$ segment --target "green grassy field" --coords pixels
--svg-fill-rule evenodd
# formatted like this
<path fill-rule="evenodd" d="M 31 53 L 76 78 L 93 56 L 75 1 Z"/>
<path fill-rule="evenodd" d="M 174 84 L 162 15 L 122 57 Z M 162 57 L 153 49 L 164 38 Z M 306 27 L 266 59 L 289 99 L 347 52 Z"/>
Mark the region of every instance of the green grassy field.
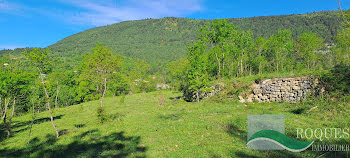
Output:
<path fill-rule="evenodd" d="M 55 120 L 61 134 L 59 138 L 55 138 L 53 129 L 47 112 L 37 114 L 32 130 L 31 140 L 28 145 L 29 125 L 31 121 L 31 114 L 14 117 L 13 126 L 14 137 L 7 138 L 2 136 L 0 140 L 0 157 L 319 157 L 333 157 L 345 156 L 349 153 L 338 152 L 334 153 L 314 152 L 309 150 L 299 153 L 294 153 L 287 151 L 262 151 L 250 150 L 246 149 L 247 133 L 247 114 L 285 114 L 286 135 L 296 138 L 296 128 L 300 127 L 307 128 L 337 127 L 342 128 L 349 127 L 350 118 L 348 105 L 321 106 L 311 111 L 309 105 L 298 103 L 252 103 L 248 104 L 238 103 L 216 103 L 205 100 L 199 103 L 190 103 L 174 99 L 182 94 L 178 92 L 166 91 L 159 91 L 155 92 L 127 95 L 123 104 L 120 97 L 106 97 L 104 106 L 108 120 L 102 125 L 97 121 L 96 110 L 100 102 L 94 101 L 64 108 L 54 109 Z M 349 144 L 350 141 L 337 142 L 329 140 L 323 142 Z M 5 130 L 0 123 L 0 134 L 5 136 Z M 165 104 L 160 105 L 162 96 L 166 99 Z"/>

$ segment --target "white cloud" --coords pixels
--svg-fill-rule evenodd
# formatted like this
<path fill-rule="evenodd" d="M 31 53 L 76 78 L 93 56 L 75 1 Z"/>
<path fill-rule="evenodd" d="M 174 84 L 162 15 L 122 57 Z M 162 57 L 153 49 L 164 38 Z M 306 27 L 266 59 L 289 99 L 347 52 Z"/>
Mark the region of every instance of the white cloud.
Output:
<path fill-rule="evenodd" d="M 77 23 L 98 26 L 105 25 L 127 20 L 135 20 L 149 18 L 158 18 L 170 16 L 181 16 L 189 14 L 201 10 L 202 8 L 199 0 L 171 0 L 173 1 L 165 0 L 130 0 L 122 4 L 115 0 L 114 1 L 110 0 L 93 1 L 89 0 L 61 0 L 62 2 L 73 6 L 79 8 L 80 12 L 71 13 L 71 17 L 64 17 L 73 23 Z"/>
<path fill-rule="evenodd" d="M 18 3 L 10 2 L 6 0 L 0 0 L 0 13 L 10 14 L 20 16 L 27 16 L 27 15 L 24 11 L 31 9 L 29 8 L 24 5 Z"/>
<path fill-rule="evenodd" d="M 6 0 L 0 0 L 0 13 L 2 12 L 30 17 L 32 15 L 37 14 L 41 16 L 45 16 L 75 24 L 93 26 L 101 26 L 127 20 L 136 20 L 150 18 L 157 18 L 174 16 L 175 17 L 184 16 L 202 10 L 201 0 L 125 0 L 127 1 L 119 0 L 61 0 L 54 2 L 67 7 L 61 7 L 55 8 L 56 6 L 52 5 L 47 6 L 43 5 L 35 7 L 36 6 L 25 6 L 24 4 L 10 3 Z"/>
<path fill-rule="evenodd" d="M 0 11 L 3 12 L 12 12 L 20 10 L 23 6 L 19 4 L 15 3 L 8 2 L 7 0 L 0 0 Z"/>
<path fill-rule="evenodd" d="M 12 8 L 12 6 L 10 6 L 10 5 L 7 1 L 1 0 L 0 0 L 0 11 L 3 11 L 8 10 Z"/>
<path fill-rule="evenodd" d="M 0 50 L 6 49 L 10 49 L 21 48 L 25 48 L 23 46 L 15 45 L 0 45 Z"/>

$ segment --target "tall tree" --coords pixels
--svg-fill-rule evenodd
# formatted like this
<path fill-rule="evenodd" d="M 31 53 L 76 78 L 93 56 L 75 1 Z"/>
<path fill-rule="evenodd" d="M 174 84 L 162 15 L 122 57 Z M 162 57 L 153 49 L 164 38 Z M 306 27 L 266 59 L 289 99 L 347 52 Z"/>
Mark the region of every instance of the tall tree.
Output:
<path fill-rule="evenodd" d="M 100 106 L 102 109 L 103 105 L 103 101 L 106 93 L 108 82 L 112 74 L 115 73 L 121 69 L 121 66 L 122 58 L 113 54 L 112 50 L 108 47 L 97 44 L 93 50 L 93 52 L 87 55 L 83 63 L 83 71 L 81 77 L 87 78 L 90 81 L 96 86 L 96 89 L 99 93 L 101 95 L 100 100 Z"/>
<path fill-rule="evenodd" d="M 238 69 L 239 74 L 242 75 L 243 75 L 245 70 L 247 70 L 247 66 L 248 67 L 246 63 L 249 57 L 249 53 L 250 53 L 253 42 L 252 36 L 252 32 L 250 31 L 241 31 L 237 32 L 237 35 L 231 37 L 234 39 L 232 39 L 236 48 L 237 49 L 234 49 L 238 55 L 238 59 L 237 62 L 239 66 L 237 66 L 241 69 Z M 248 60 L 252 60 L 251 58 Z M 232 59 L 235 60 L 235 59 L 236 58 Z"/>
<path fill-rule="evenodd" d="M 191 96 L 191 100 L 194 93 L 195 97 L 195 98 L 198 103 L 199 101 L 201 92 L 204 92 L 209 80 L 209 78 L 205 70 L 205 62 L 202 55 L 205 49 L 205 44 L 200 40 L 199 40 L 192 46 L 188 47 L 188 56 L 187 58 L 189 62 L 189 66 L 188 71 L 186 76 L 186 80 L 188 84 L 188 88 L 185 90 L 189 90 L 190 91 L 186 93 Z"/>
<path fill-rule="evenodd" d="M 263 72 L 264 67 L 266 64 L 266 57 L 264 53 L 265 48 L 266 50 L 266 46 L 267 40 L 265 38 L 261 37 L 257 37 L 255 40 L 254 45 L 255 46 L 253 46 L 255 50 L 254 51 L 254 66 L 255 64 L 258 70 L 258 74 L 262 74 Z"/>
<path fill-rule="evenodd" d="M 343 20 L 342 25 L 347 28 L 349 28 L 350 26 L 350 9 L 349 9 L 345 11 L 342 9 L 340 0 L 337 1 L 339 8 L 339 12 L 340 10 L 341 17 Z"/>
<path fill-rule="evenodd" d="M 317 56 L 316 51 L 322 48 L 325 45 L 323 44 L 324 40 L 323 39 L 318 37 L 315 33 L 310 32 L 306 32 L 301 35 L 298 38 L 295 48 L 296 50 L 299 54 L 304 60 L 304 63 L 306 63 L 308 69 L 315 66 L 317 60 Z"/>
<path fill-rule="evenodd" d="M 169 63 L 168 62 L 167 69 L 167 75 L 168 79 L 167 79 L 170 84 L 174 87 L 179 90 L 183 90 L 182 89 L 180 89 L 184 87 L 180 87 L 185 84 L 186 68 L 188 68 L 188 63 L 189 65 L 187 58 L 184 58 L 184 59 L 173 61 Z"/>
<path fill-rule="evenodd" d="M 232 37 L 236 30 L 236 27 L 232 24 L 230 24 L 224 19 L 220 20 L 215 20 L 210 23 L 208 23 L 203 27 L 201 29 L 198 36 L 199 39 L 207 44 L 209 49 L 211 49 L 215 56 L 217 63 L 217 75 L 220 79 L 221 75 L 221 72 L 225 70 L 225 55 L 227 54 L 224 48 L 225 43 L 229 42 L 231 35 Z"/>
<path fill-rule="evenodd" d="M 337 46 L 335 51 L 336 53 L 336 58 L 335 63 L 340 63 L 350 65 L 350 27 L 348 28 L 344 28 L 343 30 L 339 31 L 337 35 L 336 36 Z"/>
<path fill-rule="evenodd" d="M 341 14 L 342 19 L 343 17 L 343 21 L 342 23 L 343 29 L 339 30 L 336 36 L 336 40 L 337 44 L 335 52 L 336 52 L 335 61 L 339 61 L 335 63 L 341 62 L 339 63 L 350 65 L 350 9 L 346 10 L 348 11 L 343 11 L 341 8 L 340 2 L 338 1 L 339 6 Z"/>
<path fill-rule="evenodd" d="M 271 35 L 268 41 L 268 44 L 269 50 L 272 54 L 273 59 L 273 63 L 275 67 L 275 71 L 278 72 L 281 70 L 279 69 L 283 69 L 284 63 L 284 59 L 288 53 L 292 51 L 293 47 L 292 32 L 289 30 L 279 30 L 278 29 L 277 34 Z"/>
<path fill-rule="evenodd" d="M 51 122 L 56 134 L 56 137 L 59 137 L 59 133 L 55 123 L 54 120 L 51 108 L 50 101 L 51 101 L 50 98 L 48 90 L 47 91 L 46 79 L 45 79 L 49 72 L 50 73 L 51 72 L 53 64 L 52 60 L 49 55 L 50 51 L 49 49 L 34 48 L 32 51 L 23 53 L 28 61 L 32 64 L 32 66 L 36 68 L 38 73 L 39 73 L 39 78 L 41 79 L 41 83 L 40 83 L 44 91 L 46 99 L 46 103 L 48 111 L 49 111 L 50 117 Z"/>

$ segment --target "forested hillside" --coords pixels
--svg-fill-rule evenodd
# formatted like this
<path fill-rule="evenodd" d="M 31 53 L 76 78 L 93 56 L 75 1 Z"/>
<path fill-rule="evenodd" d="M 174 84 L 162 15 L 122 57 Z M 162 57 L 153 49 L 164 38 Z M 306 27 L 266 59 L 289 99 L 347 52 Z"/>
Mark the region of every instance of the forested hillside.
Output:
<path fill-rule="evenodd" d="M 68 37 L 48 47 L 51 49 L 53 55 L 57 57 L 66 57 L 67 62 L 73 58 L 78 57 L 82 54 L 89 51 L 98 43 L 106 45 L 112 48 L 117 54 L 129 57 L 143 59 L 154 65 L 158 65 L 170 61 L 182 58 L 186 56 L 186 44 L 192 44 L 196 37 L 196 33 L 199 28 L 209 20 L 198 20 L 183 18 L 164 18 L 160 19 L 151 19 L 132 21 L 126 21 L 102 27 L 93 28 Z M 293 33 L 293 38 L 295 39 L 304 32 L 310 31 L 315 33 L 324 38 L 326 42 L 332 42 L 334 36 L 340 25 L 340 19 L 336 11 L 327 11 L 298 15 L 266 16 L 262 17 L 242 18 L 232 18 L 227 21 L 245 30 L 251 30 L 253 33 L 253 37 L 263 37 L 267 38 L 271 35 L 277 33 L 277 29 L 290 29 Z M 0 51 L 0 55 L 8 52 L 4 51 Z"/>
<path fill-rule="evenodd" d="M 56 55 L 68 57 L 77 54 L 82 54 L 92 49 L 96 43 L 102 43 L 109 46 L 118 54 L 130 57 L 135 57 L 143 59 L 149 62 L 158 62 L 173 60 L 181 58 L 186 55 L 186 44 L 191 44 L 195 37 L 196 30 L 206 22 L 206 20 L 195 20 L 183 18 L 164 18 L 160 19 L 152 19 L 133 21 L 129 21 L 118 23 L 112 25 L 91 29 L 66 38 L 49 47 Z M 227 20 L 245 30 L 253 30 L 253 37 L 268 37 L 272 34 L 276 33 L 278 29 L 290 29 L 293 33 L 294 38 L 306 31 L 311 31 L 318 34 L 328 42 L 332 41 L 337 29 L 340 25 L 339 19 L 336 12 L 322 12 L 300 15 L 271 16 L 261 17 L 230 19 Z"/>
<path fill-rule="evenodd" d="M 272 16 L 256 17 L 250 18 L 228 19 L 228 22 L 231 22 L 246 31 L 249 30 L 253 31 L 253 37 L 262 37 L 267 38 L 271 35 L 277 33 L 278 29 L 290 29 L 293 33 L 293 38 L 296 39 L 300 35 L 305 32 L 312 32 L 317 34 L 321 37 L 325 39 L 326 42 L 333 42 L 334 38 L 339 27 L 341 22 L 341 18 L 339 18 L 338 12 L 334 11 L 327 11 L 323 12 L 318 12 L 305 14 L 293 15 Z"/>

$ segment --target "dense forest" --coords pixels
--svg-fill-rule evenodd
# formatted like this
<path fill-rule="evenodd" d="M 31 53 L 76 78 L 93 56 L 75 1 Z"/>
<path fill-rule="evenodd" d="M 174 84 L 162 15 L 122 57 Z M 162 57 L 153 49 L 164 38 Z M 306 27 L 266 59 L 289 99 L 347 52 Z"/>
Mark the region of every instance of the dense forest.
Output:
<path fill-rule="evenodd" d="M 152 65 L 152 71 L 157 71 L 157 67 L 169 61 L 180 59 L 186 56 L 186 45 L 193 43 L 196 38 L 196 31 L 207 22 L 211 20 L 201 20 L 182 18 L 164 18 L 160 19 L 151 19 L 132 21 L 127 21 L 101 27 L 90 29 L 68 37 L 48 47 L 52 52 L 53 56 L 58 57 L 69 64 L 76 64 L 75 60 L 81 60 L 80 55 L 89 51 L 94 47 L 96 43 L 107 45 L 113 49 L 116 54 L 132 58 L 138 58 L 146 61 Z M 326 11 L 296 15 L 269 16 L 246 18 L 235 18 L 227 19 L 227 23 L 231 23 L 245 31 L 251 30 L 253 34 L 253 38 L 260 37 L 268 38 L 271 35 L 276 33 L 280 29 L 288 29 L 292 31 L 292 37 L 295 41 L 298 36 L 305 32 L 311 32 L 315 33 L 322 38 L 328 43 L 333 43 L 336 32 L 340 27 L 341 19 L 336 11 Z M 8 54 L 10 50 L 2 50 L 0 54 Z M 20 50 L 14 50 L 14 54 L 22 52 Z"/>

